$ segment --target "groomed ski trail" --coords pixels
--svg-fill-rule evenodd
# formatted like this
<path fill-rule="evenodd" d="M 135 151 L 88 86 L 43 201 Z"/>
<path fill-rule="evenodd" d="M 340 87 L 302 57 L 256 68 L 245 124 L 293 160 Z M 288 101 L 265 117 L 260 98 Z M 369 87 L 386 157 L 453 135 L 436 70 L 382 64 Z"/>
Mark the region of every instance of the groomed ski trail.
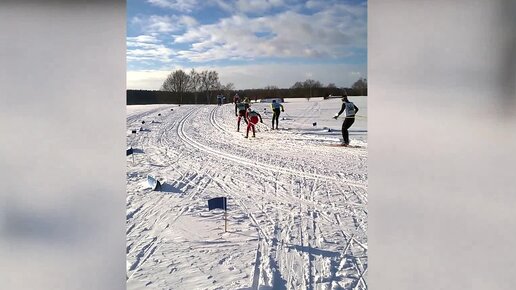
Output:
<path fill-rule="evenodd" d="M 139 109 L 135 114 L 128 113 L 128 129 L 145 119 L 148 130 L 131 135 L 131 143 L 136 150 L 135 163 L 128 155 L 127 239 L 128 289 L 287 289 L 367 289 L 367 189 L 366 152 L 362 150 L 334 150 L 326 146 L 314 148 L 313 143 L 305 142 L 291 131 L 285 133 L 267 130 L 261 125 L 257 134 L 262 140 L 242 140 L 241 133 L 237 133 L 233 104 L 220 106 L 206 105 L 173 107 L 165 105 Z M 216 196 L 227 196 L 229 204 L 229 232 L 223 233 L 222 213 L 207 211 L 206 200 Z M 145 188 L 143 178 L 151 172 L 165 181 L 163 192 L 152 192 Z M 303 151 L 320 155 L 325 163 L 317 162 L 317 156 L 302 156 Z M 295 145 L 281 150 L 284 144 Z M 340 167 L 331 165 L 345 164 L 349 166 Z"/>

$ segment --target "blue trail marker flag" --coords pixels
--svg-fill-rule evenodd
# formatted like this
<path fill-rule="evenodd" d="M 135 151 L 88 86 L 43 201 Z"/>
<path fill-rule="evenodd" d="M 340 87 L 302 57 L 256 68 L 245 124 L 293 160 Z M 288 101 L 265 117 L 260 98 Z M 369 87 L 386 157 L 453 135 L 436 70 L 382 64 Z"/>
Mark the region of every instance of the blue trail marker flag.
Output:
<path fill-rule="evenodd" d="M 226 197 L 217 197 L 219 198 L 215 198 L 208 200 L 208 204 L 209 210 L 215 209 L 218 208 L 222 209 L 227 210 L 227 201 Z"/>
<path fill-rule="evenodd" d="M 127 149 L 126 157 L 127 156 L 133 154 L 133 148 L 131 147 Z"/>

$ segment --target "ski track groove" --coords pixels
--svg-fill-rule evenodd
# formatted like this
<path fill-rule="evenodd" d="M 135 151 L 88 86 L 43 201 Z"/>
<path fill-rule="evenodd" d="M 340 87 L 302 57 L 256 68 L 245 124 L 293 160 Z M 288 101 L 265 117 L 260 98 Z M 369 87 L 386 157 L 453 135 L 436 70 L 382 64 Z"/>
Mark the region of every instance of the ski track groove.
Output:
<path fill-rule="evenodd" d="M 254 266 L 251 270 L 251 289 L 258 289 L 263 286 L 273 289 L 296 289 L 304 284 L 304 289 L 342 288 L 338 281 L 346 278 L 337 274 L 344 269 L 347 260 L 352 262 L 358 278 L 345 289 L 368 289 L 364 278 L 367 268 L 353 251 L 359 247 L 367 253 L 367 246 L 361 243 L 354 234 L 347 233 L 339 215 L 344 208 L 350 212 L 350 217 L 361 236 L 366 232 L 365 224 L 367 197 L 361 193 L 368 185 L 337 177 L 325 176 L 315 170 L 311 172 L 302 168 L 298 170 L 256 161 L 221 151 L 199 142 L 185 130 L 188 121 L 195 112 L 210 110 L 209 106 L 202 107 L 187 107 L 182 116 L 175 120 L 167 120 L 168 114 L 163 113 L 159 123 L 146 123 L 154 129 L 137 136 L 139 143 L 146 141 L 148 147 L 154 146 L 158 148 L 151 156 L 167 156 L 166 161 L 174 158 L 178 161 L 183 157 L 189 158 L 193 154 L 184 154 L 184 150 L 208 153 L 209 158 L 217 157 L 228 161 L 245 169 L 253 168 L 252 174 L 245 170 L 233 176 L 229 182 L 207 171 L 203 173 L 197 169 L 192 175 L 187 163 L 179 178 L 173 179 L 174 185 L 179 184 L 188 191 L 191 186 L 197 188 L 184 197 L 190 201 L 187 205 L 161 212 L 159 208 L 166 195 L 159 197 L 153 206 L 146 207 L 142 204 L 134 206 L 126 215 L 128 226 L 127 234 L 139 230 L 144 235 L 139 239 L 133 240 L 127 248 L 128 256 L 138 252 L 128 272 L 132 271 L 127 280 L 131 279 L 160 247 L 164 232 L 168 229 L 187 211 L 194 202 L 195 197 L 203 193 L 210 183 L 214 183 L 234 200 L 244 212 L 255 227 L 259 238 L 257 243 Z M 348 242 L 340 257 L 340 263 L 338 256 L 326 258 L 314 255 L 314 250 L 321 248 L 322 232 L 320 225 L 333 225 Z M 217 113 L 230 111 L 228 106 L 215 106 L 209 112 L 208 122 L 215 130 L 224 134 L 233 134 L 217 122 Z M 160 108 L 128 116 L 128 123 L 144 118 L 148 119 L 150 113 L 155 114 L 165 110 Z M 295 247 L 284 247 L 285 244 L 296 244 L 291 234 L 295 226 L 298 226 L 301 251 Z M 336 199 L 330 199 L 330 193 L 335 191 L 340 192 L 344 198 L 343 208 L 335 206 Z M 157 233 L 152 237 L 145 234 L 146 228 L 140 230 L 152 216 L 156 218 L 148 231 Z M 242 192 L 243 188 L 248 192 L 263 191 L 268 198 L 257 200 L 253 195 Z M 290 176 L 291 184 L 284 183 L 279 180 L 281 173 Z M 177 213 L 163 228 L 162 223 L 173 210 Z M 295 266 L 303 266 L 301 278 L 292 271 Z M 355 203 L 346 192 L 353 194 L 360 203 Z M 251 177 L 254 187 L 244 187 Z M 297 207 L 298 223 L 291 211 Z M 135 166 L 145 166 L 145 162 L 140 160 Z M 322 196 L 318 195 L 319 188 L 327 193 Z M 274 219 L 266 209 L 275 211 Z M 330 203 L 324 203 L 319 197 L 325 197 Z M 342 190 L 342 186 L 349 188 L 349 191 Z M 365 215 L 358 215 L 357 208 Z M 267 192 L 267 185 L 273 190 Z M 181 166 L 175 170 L 180 173 Z M 329 268 L 324 267 L 329 261 Z M 162 157 L 157 161 L 164 161 Z M 279 212 L 288 214 L 283 216 Z M 141 226 L 135 222 L 140 221 Z"/>
<path fill-rule="evenodd" d="M 259 281 L 261 277 L 261 272 L 263 272 L 262 251 L 263 253 L 262 244 L 263 246 L 262 239 L 267 243 L 269 242 L 269 238 L 260 225 L 256 220 L 254 216 L 247 206 L 241 201 L 235 197 L 232 190 L 229 186 L 225 185 L 223 181 L 217 178 L 211 177 L 216 184 L 221 188 L 225 188 L 225 192 L 231 194 L 233 198 L 240 206 L 249 217 L 253 223 L 256 227 L 259 237 L 255 265 L 253 272 L 253 276 L 252 289 L 258 289 Z"/>
<path fill-rule="evenodd" d="M 255 225 L 256 225 L 258 230 L 262 235 L 267 243 L 269 243 L 270 237 L 265 233 L 265 229 L 261 226 L 259 224 L 255 217 L 255 216 L 245 204 L 240 202 L 240 204 L 245 210 L 249 215 Z M 301 196 L 303 196 L 300 191 L 300 197 L 293 195 L 286 197 L 291 197 L 293 196 L 300 201 L 300 210 L 299 217 L 301 221 L 307 218 L 303 219 L 301 212 L 302 212 L 302 205 L 305 203 L 311 204 L 309 202 L 313 200 L 314 192 L 316 188 L 316 183 L 314 182 L 311 186 L 310 192 L 311 200 L 309 201 L 302 199 Z M 255 204 L 258 209 L 264 213 L 264 216 L 266 216 L 268 221 L 272 221 L 270 217 L 263 209 L 263 207 L 259 206 L 256 200 L 246 195 L 239 195 L 240 198 L 250 199 L 252 204 Z M 232 188 L 226 185 L 227 189 L 226 192 L 234 191 L 238 192 L 242 188 L 241 185 L 236 184 L 235 181 L 240 181 L 234 177 L 231 181 L 235 184 L 235 188 Z M 311 277 L 314 276 L 310 274 L 314 265 L 312 265 L 312 257 L 309 253 L 307 258 L 308 262 L 308 270 L 303 273 L 308 273 L 307 277 Z M 315 282 L 310 280 L 307 284 L 312 285 L 311 289 L 313 290 Z M 340 218 L 335 222 L 331 223 L 341 226 Z M 310 250 L 310 246 L 307 241 L 306 247 Z M 315 224 L 315 218 L 309 218 Z M 342 230 L 341 230 L 344 236 L 349 236 Z M 301 183 L 298 189 L 302 191 Z M 302 239 L 303 248 L 305 246 Z M 224 185 L 219 184 L 220 188 Z M 303 238 L 302 234 L 300 238 Z M 306 183 L 306 177 L 305 180 L 305 185 Z M 293 187 L 295 190 L 296 186 Z M 303 254 L 299 253 L 301 256 Z M 294 251 L 298 251 L 294 249 Z M 310 253 L 310 251 L 307 252 Z"/>
<path fill-rule="evenodd" d="M 308 253 L 308 258 L 309 270 L 306 272 L 309 274 L 308 277 L 313 277 L 312 273 L 316 271 L 315 264 L 311 263 L 314 261 L 314 257 L 310 254 L 310 250 L 312 247 L 309 242 L 307 242 Z M 317 213 L 317 210 L 313 208 L 314 205 L 309 203 L 309 206 L 312 206 L 312 210 L 309 210 L 310 215 L 310 219 L 313 225 L 312 228 L 316 243 L 317 242 L 316 231 L 316 219 L 314 215 Z M 313 182 L 310 186 L 310 193 L 304 196 L 310 196 L 310 201 L 313 202 L 315 194 L 315 192 L 318 187 L 316 187 L 316 182 Z M 274 223 L 271 218 L 264 210 L 263 206 L 259 206 L 255 199 L 248 196 L 245 197 L 251 199 L 252 203 L 257 205 L 257 208 L 261 210 L 270 222 Z M 308 285 L 312 285 L 311 288 L 312 289 L 316 287 L 316 281 L 310 280 Z M 333 222 L 332 224 L 340 225 L 340 219 L 338 223 Z M 299 188 L 301 190 L 308 186 L 304 186 Z M 300 203 L 300 207 L 302 207 L 304 203 Z M 306 185 L 306 178 L 305 181 L 303 185 Z M 299 198 L 300 202 L 304 199 Z M 299 212 L 303 212 L 301 208 Z M 233 179 L 233 183 L 234 181 L 237 179 Z M 306 221 L 306 218 L 302 219 Z M 300 214 L 301 219 L 302 215 Z M 308 238 L 307 241 L 310 241 Z"/>
<path fill-rule="evenodd" d="M 347 185 L 365 189 L 366 185 L 342 178 L 331 177 L 317 174 L 309 173 L 288 168 L 284 168 L 273 165 L 251 160 L 246 158 L 219 151 L 196 141 L 185 133 L 184 128 L 184 124 L 193 112 L 193 110 L 183 118 L 179 123 L 178 129 L 179 137 L 185 142 L 201 151 L 203 151 L 222 158 L 245 165 L 252 166 L 266 170 L 276 171 L 285 173 L 296 176 L 305 176 L 309 178 L 317 179 L 317 178 L 340 183 L 346 183 Z"/>
<path fill-rule="evenodd" d="M 131 279 L 132 277 L 143 265 L 157 249 L 160 244 L 155 245 L 158 240 L 158 237 L 162 235 L 164 231 L 170 228 L 177 220 L 181 216 L 188 210 L 193 203 L 192 201 L 195 196 L 201 193 L 203 193 L 210 183 L 211 181 L 209 180 L 200 187 L 201 182 L 205 176 L 204 174 L 198 183 L 193 184 L 198 188 L 186 197 L 191 201 L 186 205 L 181 207 L 176 215 L 172 219 L 170 223 L 167 223 L 165 227 L 153 238 L 149 244 L 145 245 L 142 249 L 148 248 L 152 249 L 146 257 L 140 261 L 137 254 L 137 259 L 131 267 L 130 270 L 134 270 L 133 271 L 127 280 Z M 154 225 L 163 221 L 166 217 L 169 211 L 164 211 L 155 221 L 152 227 L 154 230 Z M 162 203 L 157 202 L 153 208 Z M 162 238 L 158 241 L 161 242 Z M 189 180 L 188 182 L 193 182 Z"/>

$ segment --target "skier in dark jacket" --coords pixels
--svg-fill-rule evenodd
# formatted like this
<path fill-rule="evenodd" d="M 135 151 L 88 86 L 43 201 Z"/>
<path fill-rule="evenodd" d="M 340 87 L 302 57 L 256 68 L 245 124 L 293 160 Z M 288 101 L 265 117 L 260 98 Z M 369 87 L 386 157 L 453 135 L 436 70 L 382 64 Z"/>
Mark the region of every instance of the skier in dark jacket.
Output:
<path fill-rule="evenodd" d="M 277 100 L 272 100 L 271 106 L 272 112 L 273 110 L 272 125 L 272 129 L 274 129 L 274 124 L 276 121 L 276 129 L 278 129 L 279 118 L 280 112 L 280 108 L 282 113 L 283 111 L 284 113 L 284 109 L 283 105 L 277 102 L 275 101 Z"/>
<path fill-rule="evenodd" d="M 239 93 L 235 94 L 233 98 L 233 102 L 235 106 L 235 115 L 237 115 L 237 106 L 239 102 L 240 104 L 240 96 L 237 94 Z"/>
<path fill-rule="evenodd" d="M 350 141 L 349 140 L 349 135 L 348 130 L 354 122 L 355 120 L 355 116 L 359 109 L 353 103 L 349 101 L 347 96 L 343 96 L 342 101 L 343 101 L 341 109 L 334 117 L 336 119 L 345 111 L 346 115 L 342 125 L 343 146 L 349 146 Z"/>
<path fill-rule="evenodd" d="M 245 102 L 240 102 L 235 105 L 235 116 L 237 116 L 237 132 L 239 132 L 240 124 L 242 117 L 246 123 L 247 125 L 248 123 L 246 116 L 246 111 L 249 107 L 249 104 Z M 238 114 L 237 112 L 238 110 Z"/>
<path fill-rule="evenodd" d="M 218 106 L 221 106 L 222 105 L 224 96 L 223 97 L 222 93 L 221 93 L 217 95 L 217 102 Z"/>

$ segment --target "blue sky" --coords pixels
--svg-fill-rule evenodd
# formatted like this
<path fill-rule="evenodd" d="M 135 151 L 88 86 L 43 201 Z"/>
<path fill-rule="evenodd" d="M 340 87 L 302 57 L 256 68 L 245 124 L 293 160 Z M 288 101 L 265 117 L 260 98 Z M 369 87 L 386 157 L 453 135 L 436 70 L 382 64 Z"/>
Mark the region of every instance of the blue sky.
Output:
<path fill-rule="evenodd" d="M 208 69 L 218 71 L 222 84 L 232 82 L 237 89 L 258 88 L 273 85 L 283 88 L 291 87 L 296 81 L 303 81 L 308 78 L 320 81 L 324 84 L 333 83 L 340 87 L 349 86 L 360 77 L 367 77 L 367 1 L 327 0 L 312 0 L 306 1 L 286 0 L 127 0 L 127 85 L 129 89 L 158 89 L 167 75 L 178 68 L 187 71 L 194 67 L 198 71 Z"/>

